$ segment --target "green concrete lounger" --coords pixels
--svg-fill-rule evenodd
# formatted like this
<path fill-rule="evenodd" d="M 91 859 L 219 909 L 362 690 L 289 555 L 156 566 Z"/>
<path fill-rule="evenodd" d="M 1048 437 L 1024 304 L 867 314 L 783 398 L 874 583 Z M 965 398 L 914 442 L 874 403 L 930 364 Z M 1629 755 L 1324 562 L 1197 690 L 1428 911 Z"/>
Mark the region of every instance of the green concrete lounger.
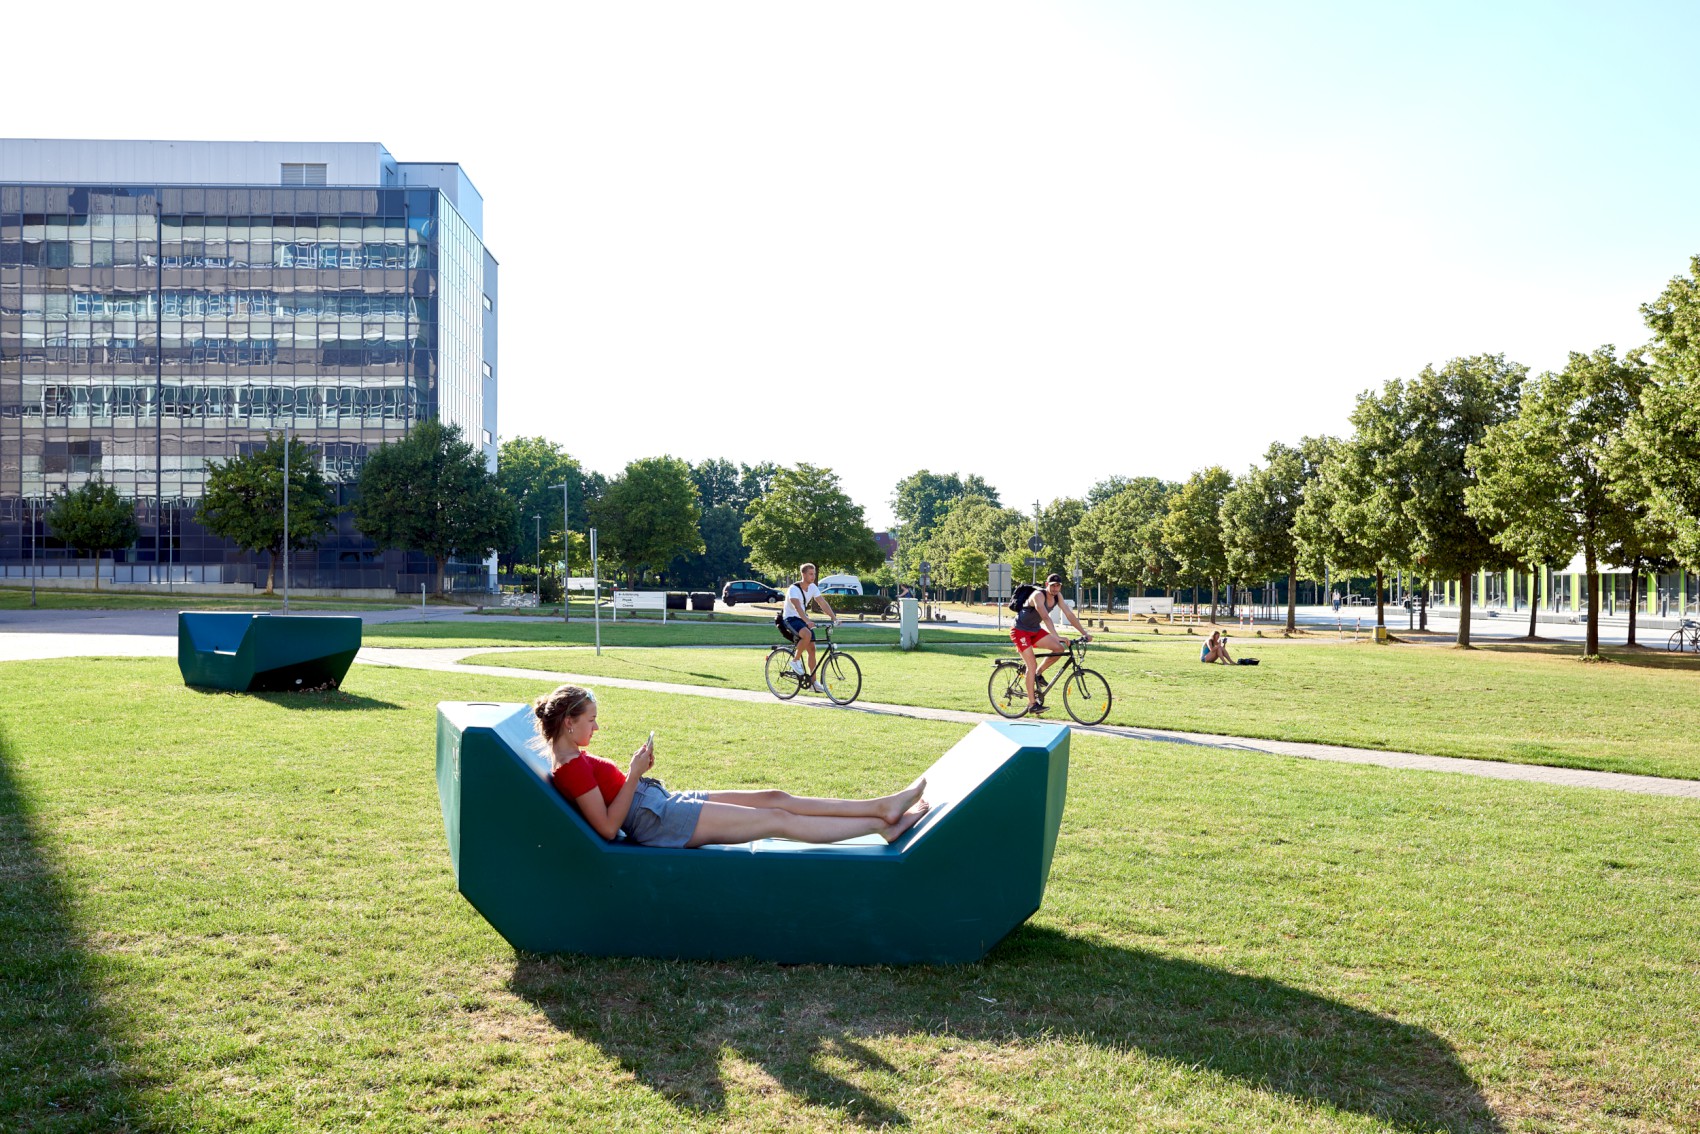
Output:
<path fill-rule="evenodd" d="M 603 840 L 548 780 L 547 758 L 530 747 L 534 715 L 529 704 L 439 703 L 437 777 L 448 843 L 459 890 L 517 950 L 706 959 L 746 956 L 791 963 L 960 963 L 975 961 L 1040 908 L 1066 796 L 1069 732 L 1060 724 L 983 722 L 926 772 L 932 809 L 911 831 L 889 846 L 878 840 L 819 846 L 776 840 L 692 849 L 653 848 Z"/>
<path fill-rule="evenodd" d="M 237 691 L 287 691 L 340 685 L 361 645 L 362 620 L 355 616 L 286 616 L 255 613 L 179 612 L 179 667 L 186 685 Z"/>

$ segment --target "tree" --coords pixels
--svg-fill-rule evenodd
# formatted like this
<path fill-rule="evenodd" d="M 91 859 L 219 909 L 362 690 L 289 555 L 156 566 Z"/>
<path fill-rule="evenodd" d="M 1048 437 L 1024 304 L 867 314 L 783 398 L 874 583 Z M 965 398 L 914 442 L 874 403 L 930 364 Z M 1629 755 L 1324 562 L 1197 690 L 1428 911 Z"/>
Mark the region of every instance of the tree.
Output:
<path fill-rule="evenodd" d="M 1406 511 L 1412 495 L 1412 477 L 1404 458 L 1409 429 L 1408 385 L 1399 379 L 1385 383 L 1381 392 L 1367 391 L 1359 396 L 1351 417 L 1355 435 L 1345 443 L 1325 442 L 1317 449 L 1316 476 L 1295 516 L 1295 532 L 1300 568 L 1313 579 L 1324 579 L 1332 569 L 1374 576 L 1377 626 L 1385 627 L 1385 583 L 1387 573 L 1410 561 L 1414 527 Z"/>
<path fill-rule="evenodd" d="M 442 594 L 449 557 L 483 558 L 499 546 L 515 542 L 519 514 L 517 506 L 486 467 L 483 456 L 462 438 L 459 428 L 431 418 L 415 424 L 405 439 L 382 446 L 369 456 L 358 477 L 354 514 L 356 525 L 379 549 L 415 550 L 433 558 L 436 568 L 436 593 Z"/>
<path fill-rule="evenodd" d="M 823 575 L 833 570 L 858 571 L 876 569 L 884 558 L 861 509 L 841 490 L 838 477 L 829 469 L 802 463 L 793 468 L 779 468 L 774 476 L 769 491 L 751 503 L 741 536 L 751 550 L 750 561 L 758 569 L 774 580 L 791 577 L 801 562 L 817 562 Z"/>
<path fill-rule="evenodd" d="M 1119 475 L 1112 475 L 1094 484 L 1088 491 L 1084 503 L 1087 509 L 1094 508 L 1120 493 L 1127 488 L 1132 487 L 1140 480 L 1147 480 L 1153 478 L 1131 478 Z"/>
<path fill-rule="evenodd" d="M 1064 497 L 1054 499 L 1040 510 L 1038 533 L 1043 542 L 1041 554 L 1047 559 L 1043 570 L 1046 574 L 1054 572 L 1068 579 L 1078 558 L 1073 550 L 1072 531 L 1085 514 L 1085 503 L 1077 498 Z"/>
<path fill-rule="evenodd" d="M 621 475 L 612 481 L 591 511 L 598 530 L 599 548 L 620 565 L 623 574 L 634 586 L 644 570 L 662 571 L 675 556 L 704 552 L 700 531 L 701 511 L 689 464 L 679 458 L 664 456 L 632 460 Z"/>
<path fill-rule="evenodd" d="M 1171 498 L 1163 527 L 1163 539 L 1194 586 L 1194 610 L 1197 606 L 1197 582 L 1208 579 L 1212 589 L 1211 611 L 1212 621 L 1216 616 L 1218 584 L 1227 573 L 1226 549 L 1223 543 L 1220 513 L 1223 498 L 1232 486 L 1232 476 L 1220 466 L 1211 466 L 1192 475 Z"/>
<path fill-rule="evenodd" d="M 958 548 L 945 564 L 948 574 L 949 584 L 964 589 L 963 601 L 971 603 L 973 591 L 987 581 L 988 558 L 983 551 L 976 547 L 964 546 Z"/>
<path fill-rule="evenodd" d="M 1404 518 L 1411 525 L 1410 560 L 1435 576 L 1458 579 L 1460 590 L 1460 612 L 1457 645 L 1469 647 L 1471 579 L 1481 569 L 1516 566 L 1516 558 L 1493 540 L 1493 529 L 1469 511 L 1464 494 L 1477 480 L 1469 449 L 1481 441 L 1488 428 L 1513 417 L 1527 368 L 1507 361 L 1503 355 L 1480 355 L 1452 360 L 1438 372 L 1429 367 L 1405 385 L 1398 420 L 1390 425 L 1402 441 L 1383 463 L 1392 467 L 1383 479 L 1397 484 Z"/>
<path fill-rule="evenodd" d="M 1001 508 L 978 496 L 964 496 L 950 503 L 939 517 L 931 534 L 922 547 L 920 554 L 938 568 L 947 564 L 964 548 L 976 550 L 989 562 L 1020 562 L 1020 557 L 1027 554 L 1026 541 L 1031 532 L 1030 519 L 1014 509 Z"/>
<path fill-rule="evenodd" d="M 897 483 L 891 502 L 894 513 L 904 527 L 906 535 L 917 541 L 926 540 L 946 507 L 955 500 L 967 496 L 979 496 L 995 507 L 1000 504 L 997 492 L 976 474 L 963 478 L 957 474 L 934 474 L 924 468 Z"/>
<path fill-rule="evenodd" d="M 100 480 L 93 480 L 72 491 L 57 495 L 45 515 L 46 528 L 57 538 L 73 549 L 91 552 L 96 560 L 95 587 L 99 588 L 99 560 L 104 553 L 131 546 L 139 536 L 139 526 L 135 518 L 133 503 L 124 501 L 114 488 Z"/>
<path fill-rule="evenodd" d="M 273 594 L 277 564 L 283 553 L 285 536 L 283 514 L 285 436 L 268 433 L 265 448 L 221 462 L 206 460 L 206 487 L 196 513 L 197 521 L 211 533 L 253 553 L 270 553 L 265 593 Z M 289 548 L 292 553 L 314 547 L 320 537 L 334 529 L 337 510 L 334 487 L 324 480 L 312 450 L 298 438 L 288 439 L 289 486 Z"/>
<path fill-rule="evenodd" d="M 1116 585 L 1127 585 L 1131 591 L 1154 585 L 1166 586 L 1176 578 L 1178 566 L 1162 541 L 1162 525 L 1167 516 L 1169 499 L 1180 486 L 1151 477 L 1117 478 L 1124 486 L 1117 492 L 1086 509 L 1070 534 L 1071 549 L 1081 564 L 1085 577 L 1104 585 L 1108 592 L 1107 607 L 1112 607 Z"/>
<path fill-rule="evenodd" d="M 1642 317 L 1655 336 L 1647 348 L 1651 372 L 1638 407 L 1624 425 L 1621 460 L 1634 463 L 1629 472 L 1650 520 L 1669 534 L 1669 553 L 1688 570 L 1700 571 L 1700 257 L 1690 259 L 1689 275 L 1673 277 L 1657 300 L 1641 306 Z"/>
<path fill-rule="evenodd" d="M 605 488 L 605 480 L 598 474 L 586 474 L 577 460 L 568 455 L 563 447 L 542 437 L 521 437 L 503 441 L 498 448 L 497 482 L 515 503 L 520 521 L 513 539 L 497 550 L 501 560 L 509 565 L 529 561 L 537 554 L 535 544 L 539 527 L 531 517 L 541 517 L 541 532 L 545 545 L 552 540 L 558 546 L 563 514 L 562 483 L 567 485 L 566 513 L 574 531 L 589 532 L 589 506 Z"/>
<path fill-rule="evenodd" d="M 1264 467 L 1255 466 L 1224 496 L 1221 518 L 1229 575 L 1246 584 L 1284 574 L 1287 578 L 1287 632 L 1296 631 L 1296 602 L 1299 550 L 1294 531 L 1298 510 L 1304 501 L 1306 488 L 1315 480 L 1322 457 L 1332 448 L 1331 438 L 1305 438 L 1298 449 L 1276 442 L 1266 451 Z"/>

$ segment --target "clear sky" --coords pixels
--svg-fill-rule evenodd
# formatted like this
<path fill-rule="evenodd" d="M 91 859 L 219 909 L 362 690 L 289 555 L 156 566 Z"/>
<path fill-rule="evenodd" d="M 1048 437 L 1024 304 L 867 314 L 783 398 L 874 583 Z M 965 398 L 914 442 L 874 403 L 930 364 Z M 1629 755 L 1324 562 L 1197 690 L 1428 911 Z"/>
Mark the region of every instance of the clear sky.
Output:
<path fill-rule="evenodd" d="M 1271 441 L 1345 430 L 1355 394 L 1459 354 L 1499 351 L 1538 370 L 1563 366 L 1567 351 L 1644 342 L 1638 308 L 1700 252 L 1699 6 L 1688 3 L 1003 3 L 690 3 L 175 5 L 163 15 L 102 1 L 65 14 L 32 4 L 7 11 L 7 136 L 378 141 L 402 161 L 459 161 L 486 198 L 486 240 L 502 264 L 501 435 L 544 435 L 608 475 L 641 455 L 813 462 L 831 467 L 881 528 L 894 482 L 918 468 L 982 474 L 1012 505 L 1076 494 L 1108 474 L 1181 476 L 1212 462 L 1241 473 Z"/>

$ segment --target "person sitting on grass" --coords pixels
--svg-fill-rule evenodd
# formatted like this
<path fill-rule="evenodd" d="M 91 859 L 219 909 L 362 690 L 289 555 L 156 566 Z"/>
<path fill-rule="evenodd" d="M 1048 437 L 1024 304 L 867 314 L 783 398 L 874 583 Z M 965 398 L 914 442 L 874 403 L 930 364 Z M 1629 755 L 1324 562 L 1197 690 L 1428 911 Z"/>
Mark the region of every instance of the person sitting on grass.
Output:
<path fill-rule="evenodd" d="M 1236 664 L 1228 652 L 1225 639 L 1220 631 L 1215 631 L 1203 646 L 1201 653 L 1201 662 L 1206 663 L 1220 662 L 1224 664 Z"/>
<path fill-rule="evenodd" d="M 539 748 L 551 755 L 551 781 L 604 839 L 613 840 L 621 832 L 638 845 L 676 848 L 738 843 L 773 837 L 811 843 L 832 843 L 875 833 L 892 842 L 916 824 L 931 806 L 923 799 L 924 777 L 891 795 L 865 800 L 801 797 L 777 790 L 737 791 L 670 791 L 648 773 L 654 767 L 653 734 L 632 756 L 627 774 L 611 761 L 590 754 L 585 748 L 599 729 L 595 696 L 587 689 L 566 683 L 536 700 L 534 707 Z"/>
<path fill-rule="evenodd" d="M 1068 620 L 1080 634 L 1083 641 L 1091 641 L 1091 635 L 1086 631 L 1065 599 L 1061 598 L 1062 582 L 1060 574 L 1053 573 L 1048 576 L 1044 587 L 1032 590 L 1021 607 L 1011 631 L 1010 636 L 1023 660 L 1025 688 L 1030 714 L 1039 715 L 1045 711 L 1037 696 L 1047 688 L 1041 674 L 1057 661 L 1066 648 L 1051 619 L 1051 611 L 1059 607 Z M 1035 667 L 1035 654 L 1039 649 L 1051 654 Z"/>

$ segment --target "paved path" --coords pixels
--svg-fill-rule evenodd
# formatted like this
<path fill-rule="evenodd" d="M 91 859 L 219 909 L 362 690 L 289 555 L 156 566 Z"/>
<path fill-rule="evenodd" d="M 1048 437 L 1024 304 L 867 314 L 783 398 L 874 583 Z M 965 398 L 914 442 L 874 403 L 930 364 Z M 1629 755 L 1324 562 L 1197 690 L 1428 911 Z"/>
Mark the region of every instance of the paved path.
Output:
<path fill-rule="evenodd" d="M 1325 745 L 1119 726 L 1074 727 L 1082 733 L 1392 768 L 1457 773 L 1497 779 L 1612 790 L 1700 800 L 1700 781 L 1507 763 Z M 177 648 L 174 612 L 28 612 L 8 611 L 0 621 L 0 661 L 86 656 L 175 657 Z M 364 646 L 356 660 L 365 664 L 532 679 L 555 684 L 564 681 L 793 708 L 867 713 L 971 724 L 994 719 L 994 715 L 914 706 L 861 702 L 842 709 L 817 698 L 780 702 L 764 691 L 705 687 L 538 670 L 460 664 L 461 658 L 500 651 L 489 648 L 405 649 Z M 419 616 L 418 612 L 372 612 L 367 621 L 385 621 Z M 526 652 L 540 647 L 525 647 L 511 652 Z"/>
<path fill-rule="evenodd" d="M 1393 768 L 1456 773 L 1497 779 L 1612 790 L 1700 800 L 1700 781 L 1446 757 L 1328 745 L 1107 725 L 1088 727 L 1072 726 L 1075 731 L 1126 738 Z M 403 649 L 363 647 L 358 660 L 370 664 L 532 679 L 556 684 L 564 681 L 724 700 L 822 710 L 859 712 L 970 724 L 997 719 L 994 714 L 859 701 L 845 708 L 817 698 L 778 702 L 769 692 L 696 686 L 550 671 L 460 664 L 461 658 L 498 651 L 487 649 Z"/>

